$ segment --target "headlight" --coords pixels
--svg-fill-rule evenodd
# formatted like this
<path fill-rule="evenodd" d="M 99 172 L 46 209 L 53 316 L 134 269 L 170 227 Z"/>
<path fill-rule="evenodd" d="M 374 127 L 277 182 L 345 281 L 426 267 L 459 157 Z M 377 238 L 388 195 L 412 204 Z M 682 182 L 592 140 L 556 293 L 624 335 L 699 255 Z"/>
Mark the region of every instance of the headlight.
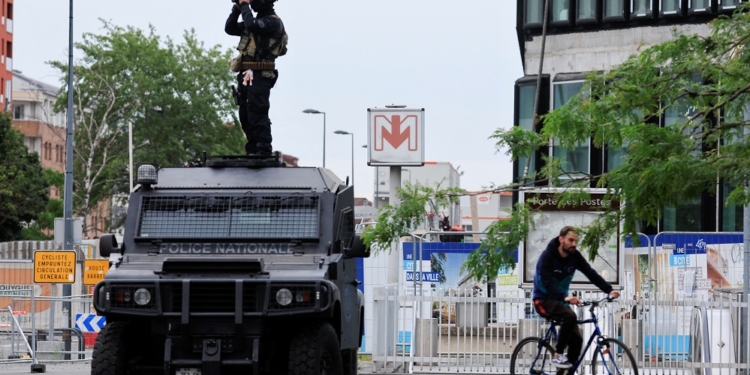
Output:
<path fill-rule="evenodd" d="M 134 295 L 134 299 L 135 303 L 141 306 L 144 306 L 150 303 L 151 299 L 151 294 L 148 290 L 144 288 L 140 288 L 135 291 Z"/>
<path fill-rule="evenodd" d="M 293 296 L 291 291 L 289 289 L 283 288 L 276 293 L 276 301 L 282 306 L 288 306 L 292 301 Z"/>

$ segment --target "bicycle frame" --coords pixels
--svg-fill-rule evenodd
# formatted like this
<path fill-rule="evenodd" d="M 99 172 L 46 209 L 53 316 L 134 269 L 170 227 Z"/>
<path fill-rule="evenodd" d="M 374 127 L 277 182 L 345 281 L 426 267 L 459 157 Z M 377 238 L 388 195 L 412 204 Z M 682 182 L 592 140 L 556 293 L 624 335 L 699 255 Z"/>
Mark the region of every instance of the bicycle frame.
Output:
<path fill-rule="evenodd" d="M 586 352 L 588 351 L 595 339 L 603 337 L 601 331 L 598 325 L 598 319 L 593 313 L 590 319 L 577 320 L 577 324 L 580 326 L 584 324 L 594 324 L 594 330 L 590 336 L 586 344 L 582 350 L 580 356 L 576 359 L 571 368 L 567 369 L 569 375 L 575 373 L 584 360 Z M 543 341 L 549 343 L 553 336 L 556 342 L 558 337 L 556 326 L 560 325 L 558 323 L 547 320 L 550 322 L 550 326 L 545 334 Z M 593 354 L 597 356 L 597 353 Z"/>
<path fill-rule="evenodd" d="M 571 368 L 567 369 L 569 375 L 576 372 L 583 362 L 587 351 L 588 351 L 595 339 L 600 340 L 604 338 L 598 324 L 598 319 L 595 312 L 596 307 L 599 307 L 600 303 L 606 301 L 612 301 L 606 298 L 600 301 L 595 301 L 585 302 L 583 306 L 590 306 L 589 310 L 591 317 L 587 319 L 580 319 L 576 321 L 576 324 L 580 326 L 586 324 L 594 324 L 594 329 L 582 351 L 578 358 L 576 358 Z M 550 323 L 550 327 L 547 330 L 539 347 L 541 353 L 543 343 L 549 343 L 552 338 L 558 341 L 558 336 L 556 328 L 561 323 L 546 319 Z M 599 355 L 601 354 L 598 350 L 594 355 Z"/>

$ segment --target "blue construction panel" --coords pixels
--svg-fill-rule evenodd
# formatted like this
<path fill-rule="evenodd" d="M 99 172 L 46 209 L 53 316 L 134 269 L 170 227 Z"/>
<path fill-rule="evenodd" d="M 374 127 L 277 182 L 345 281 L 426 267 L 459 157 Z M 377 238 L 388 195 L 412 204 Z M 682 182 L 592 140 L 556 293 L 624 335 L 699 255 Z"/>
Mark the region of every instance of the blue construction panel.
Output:
<path fill-rule="evenodd" d="M 690 347 L 690 335 L 648 335 L 644 337 L 644 346 L 645 350 L 652 358 L 657 357 L 666 360 L 684 360 L 689 357 Z M 652 345 L 652 341 L 656 343 L 656 345 Z"/>
<path fill-rule="evenodd" d="M 397 351 L 405 353 L 410 353 L 411 343 L 411 337 L 412 331 L 399 331 L 398 334 Z"/>

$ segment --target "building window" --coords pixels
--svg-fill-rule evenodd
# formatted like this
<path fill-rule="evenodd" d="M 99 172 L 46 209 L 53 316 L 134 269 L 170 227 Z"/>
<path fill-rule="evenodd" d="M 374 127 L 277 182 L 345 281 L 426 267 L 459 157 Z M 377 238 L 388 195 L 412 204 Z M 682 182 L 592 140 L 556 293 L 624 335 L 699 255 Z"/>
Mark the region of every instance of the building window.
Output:
<path fill-rule="evenodd" d="M 652 15 L 652 7 L 651 0 L 633 0 L 633 3 L 631 11 L 633 17 L 648 17 Z"/>
<path fill-rule="evenodd" d="M 743 231 L 743 214 L 744 214 L 742 206 L 735 203 L 727 204 L 727 198 L 734 189 L 736 187 L 724 182 L 722 185 L 722 203 L 721 207 L 723 207 L 722 222 L 722 231 L 728 232 L 739 231 Z"/>
<path fill-rule="evenodd" d="M 681 0 L 661 0 L 661 13 L 664 14 L 676 14 L 680 12 L 681 10 L 681 6 L 680 4 Z"/>
<path fill-rule="evenodd" d="M 569 21 L 569 0 L 552 0 L 551 4 L 552 4 L 552 22 L 561 21 Z"/>
<path fill-rule="evenodd" d="M 25 117 L 25 106 L 23 105 L 14 105 L 13 115 L 13 119 L 19 120 L 23 120 Z"/>
<path fill-rule="evenodd" d="M 544 0 L 529 0 L 525 2 L 526 10 L 526 24 L 541 24 L 543 21 L 543 14 Z"/>
<path fill-rule="evenodd" d="M 604 18 L 624 18 L 624 0 L 604 0 Z"/>
<path fill-rule="evenodd" d="M 575 147 L 571 148 L 562 147 L 556 145 L 556 140 L 553 140 L 553 157 L 562 159 L 561 164 L 563 170 L 560 178 L 565 179 L 580 177 L 582 173 L 589 173 L 589 161 L 590 157 L 589 142 L 585 141 Z M 553 98 L 553 108 L 557 109 L 561 107 L 582 90 L 583 86 L 583 81 L 574 82 L 556 83 L 553 86 L 554 93 Z"/>
<path fill-rule="evenodd" d="M 689 8 L 691 12 L 705 12 L 710 11 L 711 7 L 710 0 L 690 0 L 689 4 Z"/>
<path fill-rule="evenodd" d="M 577 15 L 577 20 L 581 21 L 588 20 L 596 20 L 596 0 L 578 0 Z"/>
<path fill-rule="evenodd" d="M 675 207 L 665 207 L 664 211 L 663 224 L 664 226 L 663 231 L 701 231 L 701 200 L 699 198 L 688 202 L 680 204 Z"/>
<path fill-rule="evenodd" d="M 518 87 L 519 93 L 519 114 L 518 125 L 529 131 L 533 130 L 534 114 L 534 107 L 536 92 L 536 86 L 527 85 Z M 518 172 L 517 177 L 521 180 L 524 176 L 524 171 L 527 163 L 529 163 L 528 173 L 531 174 L 536 170 L 535 159 L 533 153 L 528 161 L 529 157 L 524 156 L 517 159 L 518 163 Z"/>
<path fill-rule="evenodd" d="M 12 58 L 13 56 L 13 52 L 12 43 L 11 41 L 7 41 L 6 43 L 5 56 L 8 58 Z"/>
<path fill-rule="evenodd" d="M 13 5 L 12 3 L 8 3 L 7 6 L 7 11 L 6 15 L 7 19 L 12 20 L 13 18 Z"/>

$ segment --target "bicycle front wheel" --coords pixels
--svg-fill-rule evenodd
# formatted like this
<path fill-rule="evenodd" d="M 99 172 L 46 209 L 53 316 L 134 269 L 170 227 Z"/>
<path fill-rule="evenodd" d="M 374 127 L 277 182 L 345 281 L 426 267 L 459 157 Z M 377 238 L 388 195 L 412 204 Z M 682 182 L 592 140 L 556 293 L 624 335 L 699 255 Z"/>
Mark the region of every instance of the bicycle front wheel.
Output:
<path fill-rule="evenodd" d="M 554 352 L 551 346 L 541 338 L 537 337 L 527 337 L 519 342 L 516 346 L 511 356 L 510 369 L 511 375 L 535 375 L 552 374 L 556 372 L 556 368 L 552 365 L 552 360 Z"/>
<path fill-rule="evenodd" d="M 591 375 L 638 375 L 637 363 L 629 348 L 620 340 L 612 338 L 607 338 L 600 341 L 596 348 L 591 364 L 592 368 Z"/>

